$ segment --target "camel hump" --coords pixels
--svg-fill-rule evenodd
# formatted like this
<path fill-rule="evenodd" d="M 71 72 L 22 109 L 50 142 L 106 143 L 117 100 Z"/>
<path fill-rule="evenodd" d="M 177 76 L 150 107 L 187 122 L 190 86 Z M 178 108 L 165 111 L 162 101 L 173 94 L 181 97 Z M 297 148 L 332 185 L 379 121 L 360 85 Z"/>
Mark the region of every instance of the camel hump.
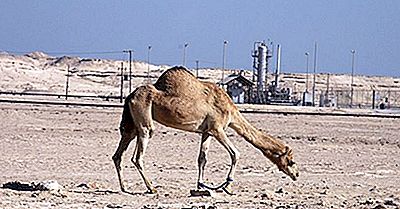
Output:
<path fill-rule="evenodd" d="M 165 93 L 169 95 L 187 95 L 192 94 L 199 90 L 204 88 L 203 84 L 187 69 L 181 66 L 177 66 L 172 68 L 171 68 L 164 72 L 159 78 L 154 85 L 156 89 Z"/>

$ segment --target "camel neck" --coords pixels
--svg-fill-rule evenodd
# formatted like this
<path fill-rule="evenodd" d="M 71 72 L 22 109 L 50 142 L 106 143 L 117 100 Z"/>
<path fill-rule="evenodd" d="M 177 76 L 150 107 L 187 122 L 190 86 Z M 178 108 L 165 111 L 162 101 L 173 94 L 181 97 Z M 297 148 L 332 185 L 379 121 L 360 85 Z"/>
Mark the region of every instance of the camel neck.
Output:
<path fill-rule="evenodd" d="M 269 157 L 274 153 L 282 153 L 285 149 L 285 145 L 277 139 L 274 138 L 270 135 L 264 133 L 258 130 L 253 126 L 242 116 L 240 112 L 237 112 L 234 116 L 230 126 L 232 128 L 247 141 L 251 144 L 258 149 L 263 152 L 263 154 Z"/>

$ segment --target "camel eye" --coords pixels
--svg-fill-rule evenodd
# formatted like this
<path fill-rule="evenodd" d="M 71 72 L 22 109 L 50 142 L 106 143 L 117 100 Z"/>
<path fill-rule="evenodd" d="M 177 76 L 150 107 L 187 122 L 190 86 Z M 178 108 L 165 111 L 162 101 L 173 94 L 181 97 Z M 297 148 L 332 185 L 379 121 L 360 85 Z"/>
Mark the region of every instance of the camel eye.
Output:
<path fill-rule="evenodd" d="M 273 156 L 275 158 L 280 158 L 282 156 L 278 153 L 273 153 L 272 157 Z"/>
<path fill-rule="evenodd" d="M 292 160 L 288 160 L 288 166 L 291 166 L 295 164 Z"/>

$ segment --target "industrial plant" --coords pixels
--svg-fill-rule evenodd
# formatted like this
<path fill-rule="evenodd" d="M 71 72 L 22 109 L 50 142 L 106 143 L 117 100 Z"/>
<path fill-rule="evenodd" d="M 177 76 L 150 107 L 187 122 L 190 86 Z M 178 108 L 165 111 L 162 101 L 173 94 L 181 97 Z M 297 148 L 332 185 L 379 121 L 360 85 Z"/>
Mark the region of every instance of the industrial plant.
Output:
<path fill-rule="evenodd" d="M 282 86 L 282 78 L 289 77 L 281 73 L 281 68 L 282 46 L 279 44 L 275 45 L 271 42 L 261 41 L 255 41 L 251 53 L 252 61 L 252 69 L 250 75 L 248 71 L 235 71 L 218 82 L 227 92 L 235 103 L 262 104 L 279 105 L 302 106 L 339 107 L 377 108 L 382 109 L 399 106 L 400 98 L 400 92 L 384 85 L 377 85 L 384 88 L 373 87 L 377 84 L 370 85 L 370 90 L 356 88 L 361 86 L 354 83 L 354 50 L 352 50 L 352 67 L 351 82 L 342 88 L 331 84 L 331 79 L 337 81 L 337 78 L 330 78 L 338 75 L 327 74 L 315 74 L 315 62 L 314 64 L 314 73 L 309 73 L 308 69 L 309 67 L 308 53 L 305 54 L 307 59 L 307 69 L 304 76 L 293 76 L 294 78 L 302 81 L 293 82 L 289 85 L 286 81 Z M 314 62 L 316 58 L 317 44 L 315 44 L 314 58 Z M 300 87 L 296 86 L 297 83 L 304 83 Z M 315 80 L 318 76 L 318 81 Z"/>
<path fill-rule="evenodd" d="M 274 45 L 271 43 L 267 43 L 264 41 L 258 41 L 254 43 L 251 55 L 253 59 L 253 65 L 251 80 L 243 76 L 241 71 L 239 74 L 233 74 L 224 79 L 221 83 L 235 102 L 238 103 L 267 104 L 296 105 L 300 104 L 301 100 L 295 96 L 292 95 L 292 89 L 288 87 L 283 87 L 279 85 L 280 83 L 279 77 L 281 70 L 281 46 L 278 44 L 275 49 L 276 53 L 274 53 Z M 272 70 L 272 58 L 276 55 L 276 60 L 275 71 Z M 273 79 L 269 80 L 269 74 L 272 74 Z"/>

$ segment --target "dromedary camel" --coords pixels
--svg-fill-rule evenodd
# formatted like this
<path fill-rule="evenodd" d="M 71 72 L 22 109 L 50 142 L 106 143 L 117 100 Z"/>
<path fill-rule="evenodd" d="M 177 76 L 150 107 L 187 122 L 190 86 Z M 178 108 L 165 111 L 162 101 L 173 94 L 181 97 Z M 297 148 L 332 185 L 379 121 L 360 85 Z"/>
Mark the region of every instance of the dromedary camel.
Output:
<path fill-rule="evenodd" d="M 224 131 L 229 127 L 233 129 L 247 141 L 257 148 L 283 172 L 296 181 L 299 174 L 297 166 L 293 161 L 292 149 L 270 135 L 261 132 L 250 124 L 241 114 L 224 90 L 212 83 L 200 81 L 184 67 L 173 67 L 162 74 L 154 85 L 147 85 L 139 87 L 126 98 L 120 126 L 121 139 L 118 147 L 112 158 L 115 164 L 120 185 L 122 191 L 126 192 L 123 182 L 121 170 L 121 162 L 122 156 L 133 139 L 137 137 L 136 147 L 131 160 L 138 170 L 144 181 L 149 193 L 156 193 L 155 189 L 144 173 L 143 158 L 149 140 L 152 136 L 154 129 L 153 120 L 169 127 L 202 134 L 198 159 L 198 180 L 197 185 L 198 189 L 211 188 L 203 183 L 203 174 L 210 142 L 211 135 L 226 148 L 231 158 L 231 163 L 226 182 L 219 187 L 230 194 L 230 185 L 233 181 L 235 170 L 239 156 L 239 153 Z"/>

